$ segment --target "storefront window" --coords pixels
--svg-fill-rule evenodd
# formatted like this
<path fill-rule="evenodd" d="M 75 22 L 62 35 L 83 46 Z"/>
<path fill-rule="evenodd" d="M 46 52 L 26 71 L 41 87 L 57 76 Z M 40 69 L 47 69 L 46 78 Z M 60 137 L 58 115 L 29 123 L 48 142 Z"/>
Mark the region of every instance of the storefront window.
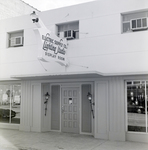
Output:
<path fill-rule="evenodd" d="M 128 127 L 128 131 L 139 132 L 147 132 L 148 123 L 147 119 L 148 115 L 147 114 L 148 111 L 147 106 L 147 100 L 148 86 L 148 82 L 144 81 L 129 81 L 131 82 L 127 82 L 127 115 L 128 121 L 127 119 Z"/>
<path fill-rule="evenodd" d="M 20 112 L 21 96 L 21 85 L 19 84 L 2 84 L 4 85 L 0 85 L 0 123 L 5 123 L 20 124 Z"/>

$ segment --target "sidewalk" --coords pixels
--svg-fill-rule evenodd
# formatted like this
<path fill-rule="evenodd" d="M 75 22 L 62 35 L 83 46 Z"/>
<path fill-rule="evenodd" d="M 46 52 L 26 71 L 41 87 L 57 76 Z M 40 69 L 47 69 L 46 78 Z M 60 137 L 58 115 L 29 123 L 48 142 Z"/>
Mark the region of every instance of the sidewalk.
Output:
<path fill-rule="evenodd" d="M 141 143 L 127 142 L 117 142 L 95 139 L 91 136 L 85 135 L 80 135 L 64 133 L 48 132 L 44 133 L 26 132 L 19 131 L 15 130 L 12 130 L 0 129 L 0 150 L 148 150 L 148 144 Z"/>

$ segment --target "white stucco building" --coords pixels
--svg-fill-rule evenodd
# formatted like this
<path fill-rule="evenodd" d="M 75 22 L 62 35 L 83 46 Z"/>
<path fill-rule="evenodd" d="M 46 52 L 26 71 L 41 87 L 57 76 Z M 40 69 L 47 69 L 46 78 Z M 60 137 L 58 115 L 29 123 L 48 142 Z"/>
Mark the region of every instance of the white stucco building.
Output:
<path fill-rule="evenodd" d="M 21 0 L 0 0 L 0 20 L 8 18 L 10 18 L 23 15 L 28 14 L 30 14 L 30 12 L 35 11 L 39 12 L 39 10 L 37 10 L 37 9 L 33 7 Z"/>
<path fill-rule="evenodd" d="M 123 141 L 127 140 L 132 141 L 148 142 L 147 98 L 148 86 L 148 48 L 147 44 L 148 34 L 148 0 L 101 0 L 83 4 L 56 9 L 38 13 L 37 20 L 32 21 L 30 15 L 26 15 L 10 19 L 0 21 L 0 105 L 0 128 L 7 128 L 16 129 L 24 131 L 31 131 L 42 132 L 51 131 L 66 132 L 92 135 L 96 138 Z M 88 98 L 89 93 L 92 98 L 91 104 Z M 6 115 L 11 115 L 11 119 Z M 51 95 L 47 99 L 48 94 Z"/>

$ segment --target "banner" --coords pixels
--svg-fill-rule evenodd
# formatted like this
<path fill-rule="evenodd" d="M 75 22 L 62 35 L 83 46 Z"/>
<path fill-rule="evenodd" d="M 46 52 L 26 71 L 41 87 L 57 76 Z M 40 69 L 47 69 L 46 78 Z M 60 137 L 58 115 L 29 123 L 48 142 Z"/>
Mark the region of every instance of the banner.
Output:
<path fill-rule="evenodd" d="M 54 61 L 60 64 L 60 65 L 67 66 L 68 64 L 67 57 L 66 59 L 67 45 L 67 39 L 62 39 L 58 37 L 54 34 L 49 31 L 48 29 L 42 28 L 38 28 L 34 29 L 34 31 L 38 40 L 38 59 L 42 61 L 47 62 Z"/>

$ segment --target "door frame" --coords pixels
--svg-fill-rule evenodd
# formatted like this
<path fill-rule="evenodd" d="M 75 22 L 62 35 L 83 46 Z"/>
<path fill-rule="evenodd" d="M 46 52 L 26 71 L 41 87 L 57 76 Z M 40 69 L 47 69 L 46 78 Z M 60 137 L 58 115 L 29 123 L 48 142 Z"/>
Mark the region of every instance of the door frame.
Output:
<path fill-rule="evenodd" d="M 83 81 L 81 82 L 77 83 L 79 82 L 73 83 L 75 82 L 60 83 L 54 82 L 56 83 L 50 83 L 50 94 L 51 92 L 51 86 L 54 85 L 59 85 L 60 87 L 60 129 L 58 130 L 53 130 L 49 129 L 52 131 L 58 132 L 62 132 L 61 127 L 62 129 L 62 119 L 61 115 L 62 117 L 61 110 L 61 98 L 62 94 L 61 96 L 62 88 L 65 87 L 78 87 L 79 89 L 79 134 L 92 135 L 94 135 L 94 119 L 92 118 L 91 117 L 92 131 L 91 133 L 86 133 L 81 131 L 82 119 L 82 108 L 81 110 L 82 106 L 82 93 L 81 95 L 82 91 L 81 86 L 84 84 L 90 84 L 91 86 L 91 91 L 93 96 L 93 100 L 95 100 L 94 89 L 94 82 L 92 81 Z M 50 125 L 51 123 L 51 111 L 50 113 Z M 52 107 L 51 105 L 51 101 L 50 104 L 50 108 Z"/>
<path fill-rule="evenodd" d="M 61 89 L 60 94 L 61 92 L 60 97 L 61 95 L 60 100 L 60 123 L 61 133 L 62 131 L 62 109 L 61 111 L 62 103 L 62 89 L 64 88 L 68 88 L 66 89 L 71 88 L 77 88 L 78 92 L 78 100 L 79 100 L 77 105 L 78 107 L 78 131 L 79 129 L 78 134 L 80 134 L 80 105 L 81 101 L 80 97 L 81 99 L 80 95 L 81 93 L 80 92 L 80 88 L 81 90 L 80 86 L 61 86 Z"/>

